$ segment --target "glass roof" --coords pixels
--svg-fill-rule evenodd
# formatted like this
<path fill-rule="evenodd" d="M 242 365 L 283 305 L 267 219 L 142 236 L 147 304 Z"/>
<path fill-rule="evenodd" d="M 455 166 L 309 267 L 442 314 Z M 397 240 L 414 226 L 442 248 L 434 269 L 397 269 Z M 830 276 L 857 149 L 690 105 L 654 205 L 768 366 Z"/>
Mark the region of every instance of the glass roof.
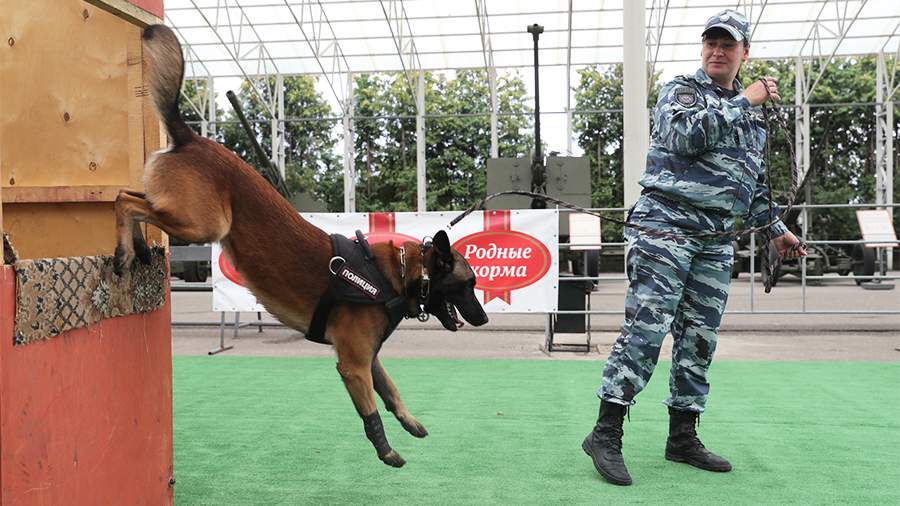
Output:
<path fill-rule="evenodd" d="M 443 70 L 491 66 L 499 68 L 529 67 L 532 63 L 533 42 L 525 27 L 535 22 L 545 27 L 540 39 L 541 66 L 580 66 L 622 62 L 623 53 L 623 2 L 640 0 L 288 0 L 165 0 L 165 19 L 189 48 L 188 77 L 233 76 L 280 73 L 286 75 L 410 70 L 417 68 Z M 900 0 L 645 0 L 649 60 L 659 63 L 698 61 L 700 48 L 699 39 L 705 19 L 723 9 L 738 7 L 753 23 L 753 58 L 814 57 L 895 52 L 900 45 Z"/>

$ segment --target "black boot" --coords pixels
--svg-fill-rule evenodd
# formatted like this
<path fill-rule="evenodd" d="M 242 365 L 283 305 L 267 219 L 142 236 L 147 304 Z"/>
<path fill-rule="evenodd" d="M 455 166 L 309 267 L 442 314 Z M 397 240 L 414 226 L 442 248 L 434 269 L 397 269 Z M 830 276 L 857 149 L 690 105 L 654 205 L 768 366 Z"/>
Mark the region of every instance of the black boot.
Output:
<path fill-rule="evenodd" d="M 598 420 L 591 434 L 586 437 L 582 444 L 583 450 L 592 458 L 595 468 L 609 482 L 618 485 L 632 485 L 632 480 L 625 465 L 621 451 L 623 431 L 623 420 L 627 411 L 627 406 L 606 401 L 601 401 Z"/>
<path fill-rule="evenodd" d="M 696 432 L 696 426 L 699 420 L 699 413 L 695 412 L 674 409 L 669 406 L 670 423 L 669 434 L 666 446 L 665 458 L 672 461 L 686 463 L 701 469 L 717 472 L 727 472 L 732 470 L 731 464 L 725 459 L 707 450 L 699 439 Z"/>

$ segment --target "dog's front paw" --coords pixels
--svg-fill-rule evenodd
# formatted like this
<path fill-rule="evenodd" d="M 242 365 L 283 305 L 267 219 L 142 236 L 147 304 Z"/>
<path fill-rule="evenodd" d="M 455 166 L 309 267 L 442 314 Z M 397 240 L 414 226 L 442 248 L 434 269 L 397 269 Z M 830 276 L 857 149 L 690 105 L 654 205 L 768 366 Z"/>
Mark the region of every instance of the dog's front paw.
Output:
<path fill-rule="evenodd" d="M 143 241 L 140 243 L 135 243 L 135 252 L 137 259 L 143 264 L 148 266 L 151 262 L 151 251 L 147 244 Z"/>
<path fill-rule="evenodd" d="M 410 417 L 409 419 L 400 419 L 401 426 L 409 433 L 417 438 L 422 438 L 427 437 L 428 433 L 424 426 L 414 418 Z"/>
<path fill-rule="evenodd" d="M 134 253 L 127 254 L 124 248 L 117 246 L 115 252 L 113 264 L 113 271 L 118 276 L 122 276 L 125 271 L 130 267 L 134 257 Z"/>
<path fill-rule="evenodd" d="M 389 452 L 384 455 L 379 455 L 379 459 L 386 464 L 393 467 L 399 468 L 403 466 L 406 462 L 395 450 L 391 449 Z"/>

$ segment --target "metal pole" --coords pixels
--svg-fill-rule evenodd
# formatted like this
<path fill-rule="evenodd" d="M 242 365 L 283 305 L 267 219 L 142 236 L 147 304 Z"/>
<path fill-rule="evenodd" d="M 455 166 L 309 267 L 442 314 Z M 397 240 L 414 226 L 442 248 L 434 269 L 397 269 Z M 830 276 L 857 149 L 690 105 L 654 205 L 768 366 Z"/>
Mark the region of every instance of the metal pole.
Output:
<path fill-rule="evenodd" d="M 540 34 L 544 31 L 543 27 L 537 24 L 533 24 L 528 27 L 528 32 L 532 34 L 533 38 L 534 77 L 535 89 L 535 159 L 538 160 L 542 159 L 541 127 L 540 126 L 540 102 L 539 79 L 539 56 L 538 43 Z"/>
<path fill-rule="evenodd" d="M 624 136 L 623 142 L 624 154 L 624 207 L 630 207 L 637 199 L 640 193 L 639 180 L 646 162 L 646 157 L 649 141 L 649 119 L 647 107 L 647 86 L 645 1 L 625 1 L 623 14 L 624 26 L 623 94 Z"/>
<path fill-rule="evenodd" d="M 591 331 L 591 315 L 590 311 L 592 310 L 591 303 L 591 295 L 593 288 L 594 281 L 586 281 L 586 307 L 587 311 L 586 318 L 586 342 L 587 352 L 590 352 L 591 338 L 592 338 Z M 585 250 L 583 254 L 583 273 L 587 275 L 589 270 L 588 265 L 588 250 Z"/>
<path fill-rule="evenodd" d="M 216 97 L 214 85 L 214 78 L 210 75 L 207 79 L 208 107 L 208 120 L 209 118 L 208 134 L 210 138 L 215 138 L 217 131 L 217 116 Z"/>
<path fill-rule="evenodd" d="M 425 71 L 421 69 L 418 73 L 417 102 L 416 131 L 417 157 L 417 210 L 420 212 L 426 212 L 427 203 L 426 198 L 426 134 L 425 111 Z"/>
<path fill-rule="evenodd" d="M 801 257 L 801 298 L 802 312 L 806 312 L 807 300 L 807 257 Z M 803 215 L 802 230 L 802 240 L 805 241 L 808 235 L 808 216 L 809 210 L 805 207 L 802 211 Z M 810 201 L 811 197 L 810 186 L 807 185 L 807 203 L 811 203 Z"/>
<path fill-rule="evenodd" d="M 805 71 L 802 57 L 796 57 L 795 63 L 796 69 L 795 76 L 795 103 L 797 106 L 795 109 L 795 150 L 796 162 L 800 173 L 797 178 L 801 181 L 805 178 L 810 166 L 810 151 L 809 134 L 810 130 L 809 119 L 809 106 L 807 103 L 807 90 L 804 85 L 805 81 Z"/>
<path fill-rule="evenodd" d="M 750 298 L 750 313 L 754 312 L 755 300 L 755 268 L 756 246 L 756 239 L 755 241 L 756 234 L 750 233 L 750 242 L 749 246 L 750 256 L 750 288 L 749 292 Z"/>
<path fill-rule="evenodd" d="M 352 116 L 354 111 L 353 88 L 353 74 L 347 73 L 347 92 L 345 102 L 345 110 L 343 119 L 344 149 L 344 212 L 350 213 L 355 212 L 355 190 L 354 149 L 353 126 Z"/>
<path fill-rule="evenodd" d="M 496 68 L 492 67 L 489 70 L 489 79 L 491 99 L 491 112 L 490 117 L 491 139 L 491 158 L 499 158 L 498 133 L 498 108 L 497 81 L 497 75 Z"/>
<path fill-rule="evenodd" d="M 221 312 L 221 318 L 219 328 L 219 347 L 208 352 L 208 355 L 213 355 L 229 350 L 233 348 L 233 346 L 225 346 L 224 343 L 225 314 L 225 312 Z"/>
<path fill-rule="evenodd" d="M 891 80 L 888 76 L 885 54 L 883 50 L 877 54 L 876 77 L 876 106 L 875 111 L 876 133 L 876 204 L 893 204 L 893 199 L 893 103 L 890 95 L 889 84 Z M 886 264 L 886 269 L 893 269 L 893 255 L 887 255 Z M 889 213 L 889 217 L 893 218 L 893 213 Z"/>
<path fill-rule="evenodd" d="M 277 116 L 273 122 L 273 157 L 276 158 L 275 163 L 282 178 L 286 181 L 285 152 L 285 134 L 286 126 L 285 121 L 284 77 L 280 74 L 276 74 L 276 96 L 277 100 L 276 109 Z"/>
<path fill-rule="evenodd" d="M 571 85 L 571 62 L 572 40 L 572 27 L 573 5 L 573 0 L 569 0 L 568 5 L 568 28 L 566 78 L 566 111 L 567 131 L 566 152 L 567 156 L 572 156 L 573 150 L 573 118 L 571 106 L 571 96 L 572 92 Z"/>
<path fill-rule="evenodd" d="M 539 65 L 539 56 L 538 43 L 540 34 L 544 31 L 543 26 L 536 24 L 527 26 L 527 31 L 533 35 L 533 42 L 535 93 L 535 146 L 534 157 L 531 164 L 532 174 L 531 188 L 533 192 L 540 193 L 546 193 L 545 175 L 542 149 L 540 119 Z M 530 206 L 534 209 L 541 209 L 546 208 L 546 202 L 538 199 L 533 199 Z"/>
<path fill-rule="evenodd" d="M 208 109 L 208 105 L 205 111 L 200 111 L 201 115 L 201 133 L 200 131 L 202 137 L 208 137 L 209 122 Z M 209 91 L 207 90 L 205 98 L 206 102 L 201 102 L 201 108 L 211 100 L 209 96 Z M 195 80 L 195 85 L 197 82 Z"/>

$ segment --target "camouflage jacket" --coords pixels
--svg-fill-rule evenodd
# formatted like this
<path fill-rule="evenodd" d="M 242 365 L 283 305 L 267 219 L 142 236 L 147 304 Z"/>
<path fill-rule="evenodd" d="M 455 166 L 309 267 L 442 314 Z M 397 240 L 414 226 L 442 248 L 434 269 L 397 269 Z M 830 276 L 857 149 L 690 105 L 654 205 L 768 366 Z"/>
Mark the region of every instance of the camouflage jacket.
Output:
<path fill-rule="evenodd" d="M 753 226 L 765 225 L 769 220 L 768 194 L 764 164 L 765 132 L 760 107 L 752 107 L 747 99 L 739 94 L 729 99 L 729 91 L 718 87 L 703 70 L 699 69 L 694 75 L 679 76 L 664 86 L 654 111 L 654 124 L 645 172 L 639 184 L 647 189 L 658 191 L 671 198 L 712 213 L 731 218 L 742 216 Z M 788 229 L 779 221 L 770 228 L 772 237 L 784 234 Z M 739 93 L 744 89 L 736 79 L 735 92 Z"/>

